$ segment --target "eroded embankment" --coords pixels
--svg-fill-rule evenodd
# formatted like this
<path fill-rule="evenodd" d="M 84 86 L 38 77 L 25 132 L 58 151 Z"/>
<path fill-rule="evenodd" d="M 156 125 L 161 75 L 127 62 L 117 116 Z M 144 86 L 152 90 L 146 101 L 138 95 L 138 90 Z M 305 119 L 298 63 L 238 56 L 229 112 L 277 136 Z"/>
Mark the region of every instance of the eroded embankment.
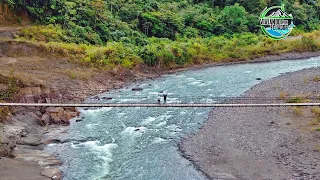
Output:
<path fill-rule="evenodd" d="M 197 167 L 211 178 L 228 179 L 320 179 L 319 165 L 320 157 L 319 149 L 320 145 L 319 118 L 317 112 L 320 109 L 302 108 L 273 108 L 218 108 L 214 110 L 209 114 L 209 118 L 198 133 L 181 141 L 180 147 L 185 157 L 191 160 Z M 310 101 L 307 97 L 320 96 L 320 68 L 313 68 L 292 73 L 288 73 L 264 82 L 255 86 L 245 93 L 244 96 L 249 97 L 279 97 L 283 102 L 296 101 Z M 288 99 L 289 96 L 298 96 L 294 99 Z"/>

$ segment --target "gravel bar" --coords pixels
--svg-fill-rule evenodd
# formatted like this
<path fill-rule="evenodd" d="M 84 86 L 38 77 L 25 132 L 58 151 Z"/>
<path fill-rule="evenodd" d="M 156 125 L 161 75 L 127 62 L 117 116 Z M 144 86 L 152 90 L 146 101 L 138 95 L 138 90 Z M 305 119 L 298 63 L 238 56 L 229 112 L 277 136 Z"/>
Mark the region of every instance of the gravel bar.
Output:
<path fill-rule="evenodd" d="M 193 163 L 195 167 L 207 175 L 208 179 L 240 179 L 265 180 L 269 179 L 276 180 L 291 179 L 295 180 L 306 179 L 320 179 L 320 132 L 315 131 L 310 129 L 311 116 L 310 109 L 303 109 L 306 115 L 299 116 L 295 115 L 292 108 L 284 107 L 259 107 L 247 108 L 242 107 L 238 108 L 217 108 L 211 111 L 207 120 L 199 132 L 186 138 L 180 143 L 179 147 L 183 155 Z M 280 93 L 287 92 L 289 96 L 301 95 L 320 96 L 320 81 L 313 80 L 315 76 L 320 76 L 320 68 L 312 68 L 291 73 L 287 73 L 261 83 L 253 87 L 242 96 L 247 97 L 279 97 Z"/>

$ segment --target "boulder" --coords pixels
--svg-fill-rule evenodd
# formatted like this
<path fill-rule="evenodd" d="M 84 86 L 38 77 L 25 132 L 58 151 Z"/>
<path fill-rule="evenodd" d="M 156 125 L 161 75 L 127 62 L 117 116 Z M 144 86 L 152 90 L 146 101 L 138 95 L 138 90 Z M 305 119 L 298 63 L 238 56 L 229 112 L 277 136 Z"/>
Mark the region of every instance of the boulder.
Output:
<path fill-rule="evenodd" d="M 60 124 L 67 125 L 71 124 L 70 123 L 70 121 L 65 117 L 67 116 L 62 116 L 60 119 Z"/>
<path fill-rule="evenodd" d="M 46 113 L 50 116 L 53 123 L 54 124 L 60 124 L 61 122 L 62 117 L 63 119 L 64 113 L 64 109 L 60 107 L 55 107 L 57 108 L 48 108 L 46 109 Z"/>
<path fill-rule="evenodd" d="M 54 124 L 60 124 L 61 122 L 61 120 L 59 116 L 54 115 L 50 115 L 52 121 L 50 121 Z"/>
<path fill-rule="evenodd" d="M 59 124 L 68 125 L 70 124 L 69 120 L 75 117 L 79 116 L 79 112 L 74 108 L 64 108 L 58 107 L 56 108 L 47 108 L 45 114 L 49 115 L 51 123 L 55 124 Z"/>
<path fill-rule="evenodd" d="M 69 120 L 78 116 L 79 116 L 79 112 L 75 112 L 67 111 L 65 113 L 67 121 L 68 120 Z"/>
<path fill-rule="evenodd" d="M 51 117 L 50 119 L 50 114 L 49 116 L 46 112 L 45 115 L 44 113 L 40 119 L 40 121 L 42 125 L 46 125 L 49 124 Z"/>
<path fill-rule="evenodd" d="M 112 100 L 114 98 L 108 97 L 102 97 L 103 100 Z"/>
<path fill-rule="evenodd" d="M 132 91 L 142 91 L 144 89 L 142 88 L 132 88 Z"/>

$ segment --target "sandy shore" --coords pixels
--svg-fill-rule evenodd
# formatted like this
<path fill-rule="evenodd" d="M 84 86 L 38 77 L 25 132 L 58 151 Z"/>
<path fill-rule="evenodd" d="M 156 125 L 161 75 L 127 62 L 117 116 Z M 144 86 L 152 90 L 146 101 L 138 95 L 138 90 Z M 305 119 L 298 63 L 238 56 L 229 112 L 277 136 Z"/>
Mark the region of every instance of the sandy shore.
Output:
<path fill-rule="evenodd" d="M 185 157 L 191 160 L 198 169 L 206 174 L 209 179 L 271 179 L 275 180 L 290 179 L 320 179 L 320 148 L 320 132 L 315 131 L 312 125 L 314 118 L 309 108 L 302 108 L 298 115 L 293 108 L 216 108 L 210 113 L 207 121 L 198 133 L 183 140 L 180 145 L 180 149 Z M 269 97 L 292 96 L 300 95 L 320 96 L 320 81 L 313 81 L 315 76 L 320 76 L 320 68 L 309 69 L 285 74 L 259 84 L 247 91 L 243 96 L 250 97 Z"/>

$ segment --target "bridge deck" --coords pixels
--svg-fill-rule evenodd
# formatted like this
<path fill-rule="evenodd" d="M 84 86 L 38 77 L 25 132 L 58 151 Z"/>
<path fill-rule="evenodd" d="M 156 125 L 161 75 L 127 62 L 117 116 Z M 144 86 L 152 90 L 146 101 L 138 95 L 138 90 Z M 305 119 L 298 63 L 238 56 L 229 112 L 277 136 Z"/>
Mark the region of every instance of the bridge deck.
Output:
<path fill-rule="evenodd" d="M 203 104 L 199 103 L 190 103 L 182 104 L 184 103 L 174 104 L 145 104 L 141 103 L 133 104 L 135 103 L 125 104 L 112 104 L 104 103 L 106 104 L 96 103 L 90 103 L 68 104 L 57 104 L 37 103 L 0 103 L 0 106 L 8 106 L 29 107 L 181 107 L 179 108 L 188 107 L 213 107 L 211 108 L 218 107 L 277 107 L 298 106 L 320 106 L 320 103 L 285 103 L 255 104 L 221 104 L 207 103 Z"/>

